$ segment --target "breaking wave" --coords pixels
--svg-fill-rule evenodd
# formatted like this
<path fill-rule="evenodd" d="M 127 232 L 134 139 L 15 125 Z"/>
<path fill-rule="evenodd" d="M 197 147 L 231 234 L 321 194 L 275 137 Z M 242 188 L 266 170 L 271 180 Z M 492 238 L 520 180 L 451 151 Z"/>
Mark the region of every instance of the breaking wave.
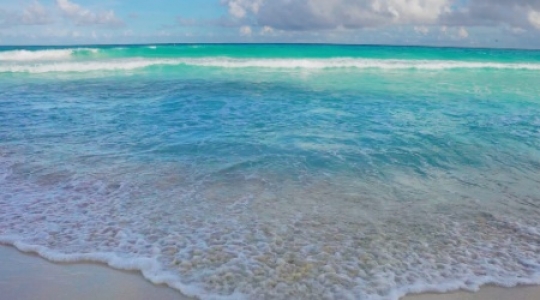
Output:
<path fill-rule="evenodd" d="M 55 61 L 68 59 L 72 58 L 74 54 L 83 52 L 90 53 L 96 53 L 100 50 L 96 49 L 84 48 L 78 49 L 59 49 L 39 50 L 35 51 L 27 50 L 16 50 L 6 51 L 0 52 L 0 61 L 18 61 L 16 62 L 25 61 Z"/>
<path fill-rule="evenodd" d="M 202 58 L 152 59 L 135 58 L 82 61 L 45 62 L 38 64 L 21 63 L 0 65 L 0 73 L 36 73 L 59 72 L 82 72 L 105 71 L 135 70 L 155 66 L 189 66 L 223 68 L 256 68 L 279 69 L 333 69 L 340 68 L 363 69 L 382 69 L 441 70 L 464 69 L 503 69 L 526 70 L 540 70 L 540 64 L 534 63 L 512 63 L 476 62 L 433 60 L 411 60 L 377 59 L 336 58 L 328 59 L 261 59 L 217 57 Z M 53 60 L 62 56 L 72 56 L 72 50 L 50 50 L 51 52 L 43 51 L 29 54 L 28 51 L 22 50 L 10 52 L 1 53 L 0 60 Z"/>

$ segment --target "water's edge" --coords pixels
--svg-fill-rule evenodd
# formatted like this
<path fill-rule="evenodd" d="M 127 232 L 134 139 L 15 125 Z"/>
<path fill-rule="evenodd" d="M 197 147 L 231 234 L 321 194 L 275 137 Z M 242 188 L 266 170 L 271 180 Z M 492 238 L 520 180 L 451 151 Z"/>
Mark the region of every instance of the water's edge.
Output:
<path fill-rule="evenodd" d="M 153 259 L 143 258 L 132 261 L 124 260 L 110 253 L 68 254 L 64 254 L 52 251 L 43 246 L 31 245 L 16 241 L 15 238 L 4 237 L 0 236 L 0 246 L 13 247 L 23 253 L 28 254 L 34 254 L 52 263 L 62 263 L 77 264 L 94 263 L 105 266 L 118 271 L 136 272 L 154 285 L 163 285 L 173 289 L 179 292 L 184 296 L 199 299 L 222 300 L 229 300 L 244 299 L 243 295 L 222 296 L 206 294 L 203 290 L 182 284 L 174 275 L 159 272 L 159 263 Z M 459 292 L 479 292 L 483 287 L 490 286 L 505 288 L 514 288 L 524 286 L 536 286 L 540 288 L 540 274 L 533 278 L 517 280 L 504 284 L 499 281 L 493 280 L 486 280 L 476 283 L 471 289 L 471 285 L 457 282 L 452 283 L 448 283 L 443 286 L 413 286 L 395 293 L 393 300 L 398 300 L 405 297 L 426 294 L 443 294 Z"/>

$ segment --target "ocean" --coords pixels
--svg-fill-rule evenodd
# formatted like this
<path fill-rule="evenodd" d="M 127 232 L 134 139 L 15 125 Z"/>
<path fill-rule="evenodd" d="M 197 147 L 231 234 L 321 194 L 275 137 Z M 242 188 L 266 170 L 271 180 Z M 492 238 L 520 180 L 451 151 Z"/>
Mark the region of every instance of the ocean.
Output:
<path fill-rule="evenodd" d="M 140 270 L 148 281 L 167 284 L 185 294 L 206 299 L 330 299 L 395 300 L 406 294 L 431 291 L 475 290 L 484 284 L 510 286 L 540 283 L 540 51 L 530 50 L 328 45 L 236 44 L 185 44 L 59 47 L 0 47 L 0 242 L 60 262 L 95 261 L 120 269 Z"/>

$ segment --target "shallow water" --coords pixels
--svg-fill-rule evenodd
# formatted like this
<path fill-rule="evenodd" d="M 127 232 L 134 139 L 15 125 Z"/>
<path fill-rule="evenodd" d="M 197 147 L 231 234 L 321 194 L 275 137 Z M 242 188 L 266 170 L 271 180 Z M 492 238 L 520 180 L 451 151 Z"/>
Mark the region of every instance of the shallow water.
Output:
<path fill-rule="evenodd" d="M 165 282 L 187 294 L 207 299 L 395 299 L 409 292 L 473 289 L 487 282 L 505 286 L 521 283 L 540 283 L 540 86 L 540 55 L 539 51 L 341 46 L 277 45 L 161 45 L 114 47 L 0 49 L 0 241 L 37 252 L 51 260 L 89 260 L 107 262 L 116 268 L 139 269 L 153 282 Z"/>

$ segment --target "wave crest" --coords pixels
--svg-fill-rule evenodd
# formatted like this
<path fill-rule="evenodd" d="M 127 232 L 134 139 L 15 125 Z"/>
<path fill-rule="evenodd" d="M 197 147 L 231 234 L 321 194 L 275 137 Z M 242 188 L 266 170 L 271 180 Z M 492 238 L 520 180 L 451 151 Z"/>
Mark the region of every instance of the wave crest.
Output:
<path fill-rule="evenodd" d="M 467 69 L 504 69 L 527 70 L 540 70 L 540 64 L 528 63 L 467 62 L 461 61 L 426 60 L 366 59 L 346 58 L 318 59 L 266 59 L 210 57 L 206 58 L 151 59 L 136 58 L 112 60 L 107 60 L 48 62 L 44 62 L 40 64 L 28 64 L 20 63 L 0 65 L 0 73 L 32 73 L 116 71 L 141 69 L 153 66 L 178 66 L 182 65 L 189 66 L 224 68 L 258 68 L 281 69 L 342 69 L 346 68 L 357 69 L 403 69 L 436 70 Z M 24 53 L 13 54 L 10 60 L 53 60 L 67 54 L 72 55 L 71 50 L 46 50 L 52 53 L 40 51 L 32 54 Z"/>
<path fill-rule="evenodd" d="M 55 61 L 68 59 L 72 57 L 75 53 L 85 52 L 96 53 L 100 50 L 96 49 L 84 48 L 78 49 L 64 49 L 34 50 L 36 51 L 28 50 L 16 50 L 6 51 L 0 52 L 0 61 L 48 61 L 55 60 Z"/>

